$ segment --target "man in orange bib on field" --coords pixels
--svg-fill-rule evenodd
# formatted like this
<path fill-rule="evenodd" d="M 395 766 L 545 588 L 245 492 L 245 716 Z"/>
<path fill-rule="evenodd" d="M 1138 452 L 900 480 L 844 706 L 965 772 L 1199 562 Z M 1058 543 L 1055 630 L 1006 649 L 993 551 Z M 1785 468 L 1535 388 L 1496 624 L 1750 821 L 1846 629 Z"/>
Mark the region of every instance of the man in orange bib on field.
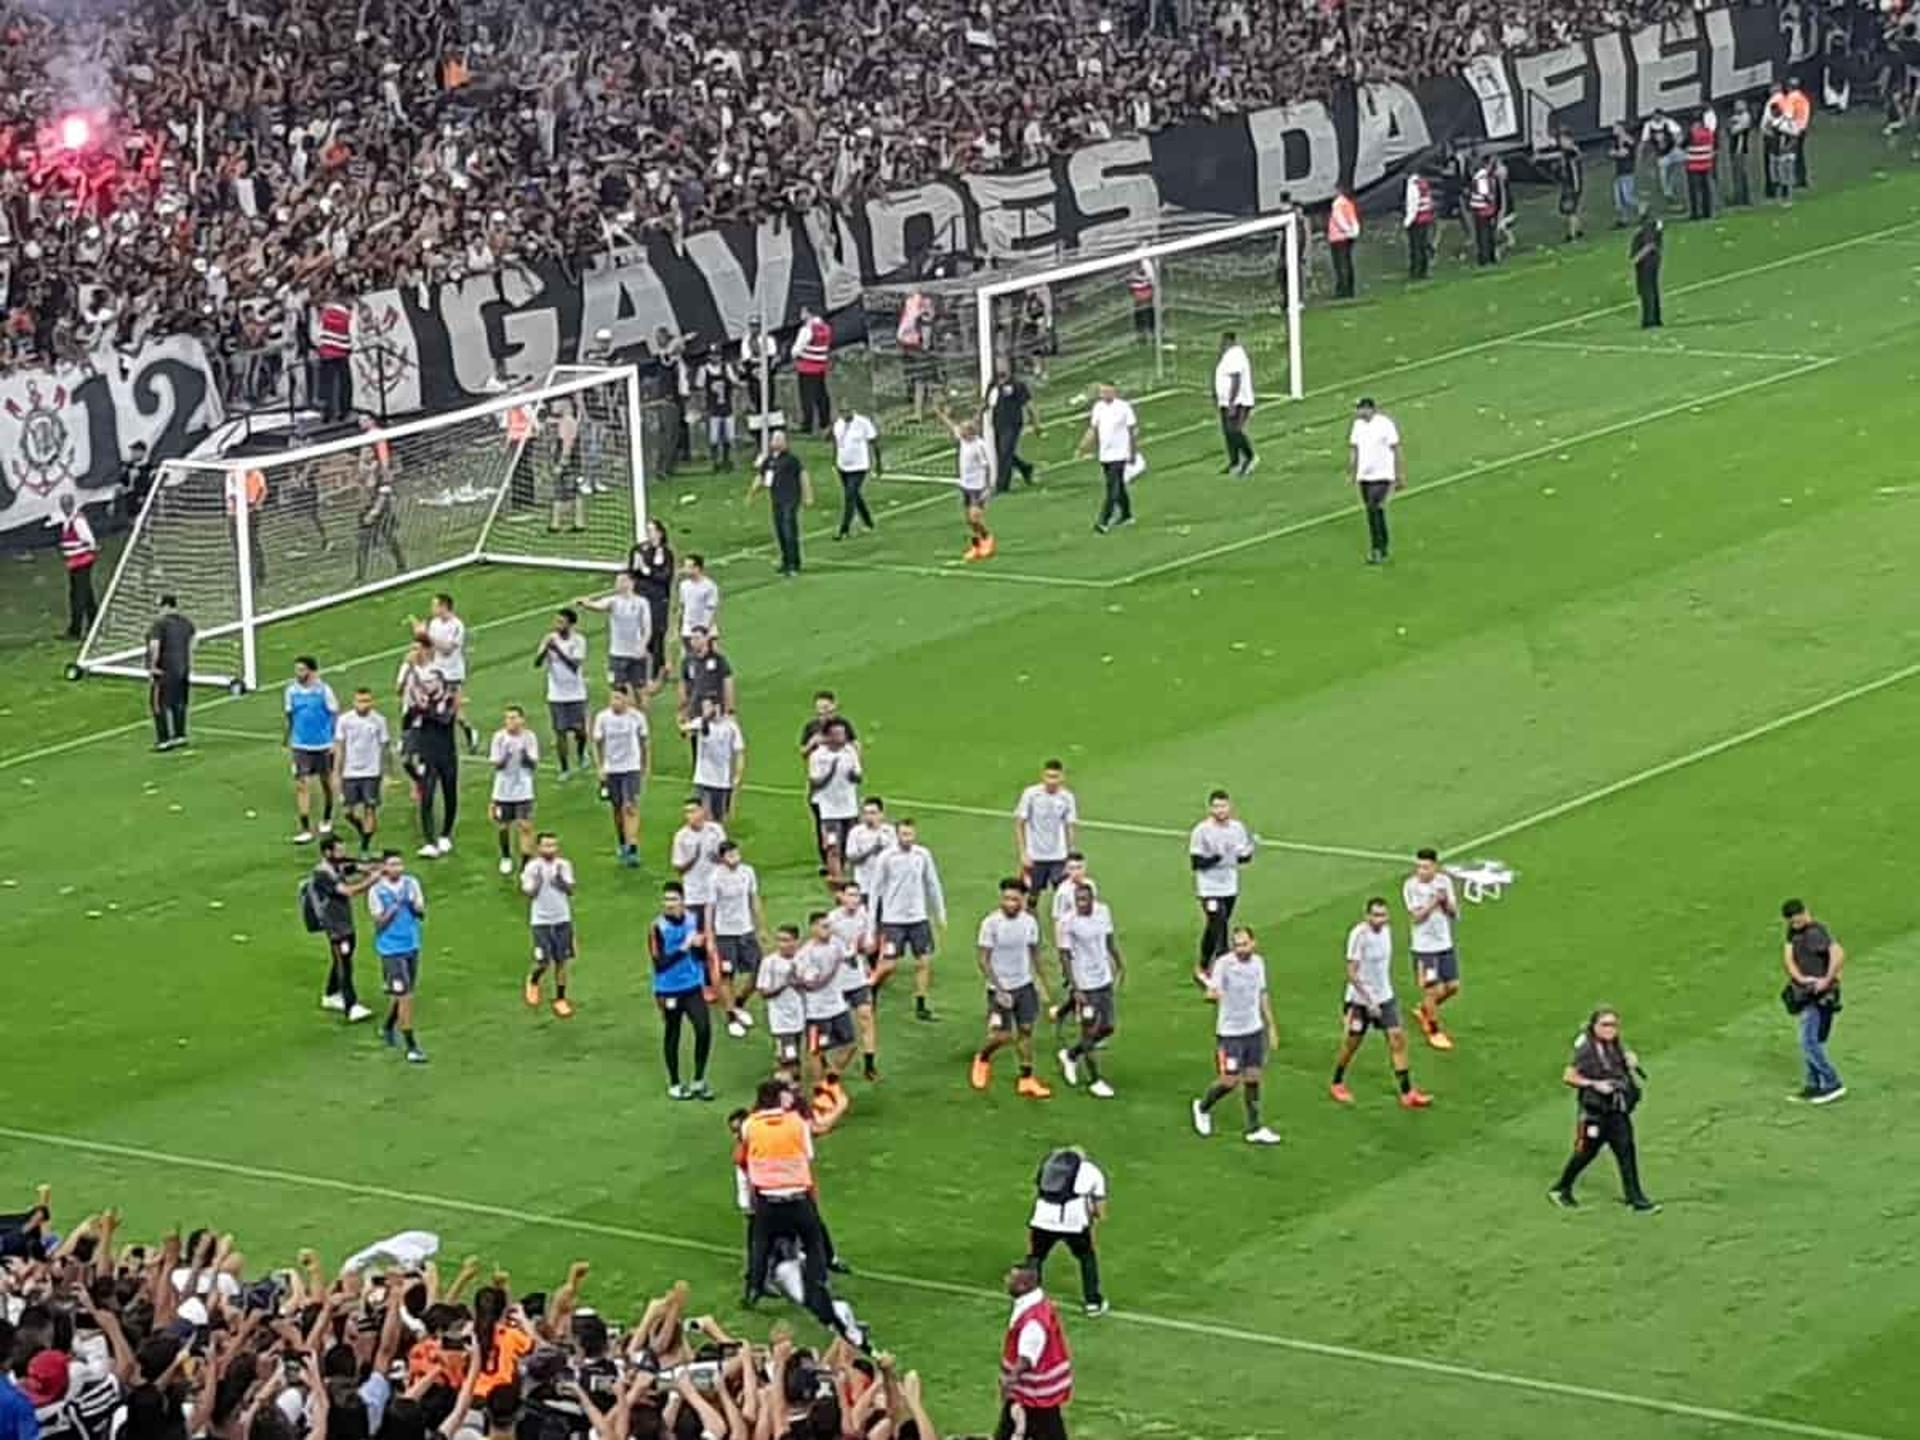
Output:
<path fill-rule="evenodd" d="M 765 1292 L 775 1244 L 784 1238 L 797 1245 L 802 1255 L 803 1304 L 827 1328 L 844 1334 L 840 1318 L 835 1313 L 828 1281 L 827 1259 L 830 1249 L 815 1200 L 812 1125 L 795 1109 L 787 1081 L 774 1077 L 761 1083 L 756 1096 L 756 1108 L 741 1124 L 740 1143 L 751 1206 L 749 1269 L 742 1303 L 750 1309 Z"/>

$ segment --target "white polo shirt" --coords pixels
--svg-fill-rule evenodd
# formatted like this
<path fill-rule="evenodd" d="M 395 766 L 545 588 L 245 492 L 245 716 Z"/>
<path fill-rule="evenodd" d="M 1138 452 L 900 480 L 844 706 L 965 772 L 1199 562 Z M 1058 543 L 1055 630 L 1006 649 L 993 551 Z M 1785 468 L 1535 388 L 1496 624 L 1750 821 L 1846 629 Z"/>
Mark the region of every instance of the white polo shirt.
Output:
<path fill-rule="evenodd" d="M 1128 461 L 1133 455 L 1133 432 L 1137 425 L 1134 409 L 1126 400 L 1117 397 L 1112 400 L 1097 400 L 1089 413 L 1089 424 L 1095 435 L 1097 459 L 1103 463 Z"/>
<path fill-rule="evenodd" d="M 1349 443 L 1357 452 L 1356 481 L 1389 481 L 1396 478 L 1396 452 L 1400 443 L 1400 435 L 1394 422 L 1384 414 L 1377 411 L 1371 418 L 1355 418 L 1350 431 Z"/>
<path fill-rule="evenodd" d="M 851 416 L 843 415 L 834 422 L 833 433 L 836 449 L 836 467 L 843 472 L 865 472 L 871 469 L 871 443 L 878 438 L 876 426 L 866 416 L 856 414 Z"/>
<path fill-rule="evenodd" d="M 1231 404 L 1240 407 L 1251 408 L 1254 403 L 1253 379 L 1250 359 L 1243 345 L 1236 343 L 1224 350 L 1217 361 L 1214 376 L 1214 387 L 1217 405 L 1224 408 Z M 1238 395 L 1234 396 L 1233 381 L 1237 375 L 1240 381 Z"/>
<path fill-rule="evenodd" d="M 991 489 L 994 483 L 994 458 L 990 442 L 983 436 L 959 441 L 956 481 L 963 492 L 983 493 Z"/>
<path fill-rule="evenodd" d="M 1093 1219 L 1091 1208 L 1093 1204 L 1104 1203 L 1107 1197 L 1107 1181 L 1103 1171 L 1089 1159 L 1083 1158 L 1074 1181 L 1074 1196 L 1063 1204 L 1055 1204 L 1037 1196 L 1030 1220 L 1030 1228 L 1058 1234 L 1079 1234 L 1091 1229 Z"/>

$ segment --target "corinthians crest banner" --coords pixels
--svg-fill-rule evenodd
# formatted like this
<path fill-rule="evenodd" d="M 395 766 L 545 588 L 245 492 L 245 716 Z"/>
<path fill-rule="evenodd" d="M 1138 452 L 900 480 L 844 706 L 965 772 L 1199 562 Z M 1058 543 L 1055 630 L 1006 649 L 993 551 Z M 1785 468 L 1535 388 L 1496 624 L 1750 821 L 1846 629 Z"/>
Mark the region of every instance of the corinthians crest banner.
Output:
<path fill-rule="evenodd" d="M 187 452 L 192 442 L 223 419 L 219 391 L 204 347 L 196 338 L 175 337 L 149 342 L 131 356 L 113 350 L 96 356 L 93 365 L 0 374 L 0 531 L 37 524 L 56 512 L 59 495 L 75 492 L 83 504 L 111 497 L 117 490 L 122 466 L 134 443 L 145 443 L 151 457 L 164 460 Z"/>

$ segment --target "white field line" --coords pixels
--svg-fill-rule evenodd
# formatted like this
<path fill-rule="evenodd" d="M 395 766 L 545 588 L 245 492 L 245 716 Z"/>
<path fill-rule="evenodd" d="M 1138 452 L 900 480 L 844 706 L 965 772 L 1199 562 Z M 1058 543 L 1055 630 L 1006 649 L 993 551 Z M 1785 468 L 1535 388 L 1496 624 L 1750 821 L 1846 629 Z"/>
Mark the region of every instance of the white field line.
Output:
<path fill-rule="evenodd" d="M 1447 847 L 1446 853 L 1457 855 L 1472 852 L 1531 828 L 1582 809 L 1610 797 L 1714 757 L 1920 675 L 1920 663 L 1913 663 L 1700 747 Z"/>
<path fill-rule="evenodd" d="M 1813 361 L 1832 357 L 1803 353 L 1710 349 L 1693 348 L 1682 345 L 1655 345 L 1605 344 L 1574 341 L 1526 340 L 1514 342 L 1516 348 L 1582 353 L 1622 354 L 1640 357 L 1747 361 L 1776 364 Z"/>
<path fill-rule="evenodd" d="M 1522 451 L 1484 461 L 1424 483 L 1408 486 L 1398 497 L 1402 499 L 1439 490 L 1564 450 L 1685 412 L 1716 404 L 1823 369 L 1846 357 L 1833 357 L 1807 362 L 1773 374 L 1650 410 Z M 1356 502 L 1180 557 L 1108 581 L 1110 587 L 1127 586 L 1361 514 L 1364 507 Z"/>
<path fill-rule="evenodd" d="M 1111 1322 L 1150 1330 L 1200 1336 L 1348 1363 L 1548 1396 L 1586 1404 L 1600 1404 L 1806 1440 L 1889 1440 L 1885 1437 L 1769 1416 L 1721 1409 L 1695 1403 L 1509 1373 L 1412 1355 L 1393 1354 L 1144 1311 L 1114 1310 L 1108 1315 Z M 393 1202 L 421 1211 L 464 1214 L 538 1228 L 545 1232 L 563 1231 L 706 1255 L 738 1263 L 740 1246 L 460 1198 L 138 1147 L 68 1135 L 0 1126 L 0 1138 L 34 1145 L 355 1198 Z M 890 1287 L 977 1302 L 984 1309 L 1004 1310 L 1005 1295 L 982 1287 L 863 1267 L 858 1278 Z"/>

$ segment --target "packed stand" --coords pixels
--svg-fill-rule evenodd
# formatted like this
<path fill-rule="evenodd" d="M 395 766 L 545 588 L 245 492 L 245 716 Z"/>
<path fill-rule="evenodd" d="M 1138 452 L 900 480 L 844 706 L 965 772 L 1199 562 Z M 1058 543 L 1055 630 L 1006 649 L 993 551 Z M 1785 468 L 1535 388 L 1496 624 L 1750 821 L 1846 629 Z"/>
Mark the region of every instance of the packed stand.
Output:
<path fill-rule="evenodd" d="M 430 1258 L 433 1236 L 408 1231 L 352 1258 L 334 1275 L 308 1250 L 295 1268 L 262 1273 L 249 1267 L 230 1234 L 168 1235 L 158 1247 L 124 1243 L 112 1210 L 57 1234 L 44 1190 L 35 1206 L 0 1218 L 0 1434 L 6 1440 L 569 1440 L 844 1440 L 938 1440 L 915 1373 L 898 1373 L 888 1355 L 868 1359 L 839 1340 L 822 1352 L 799 1345 L 781 1323 L 764 1346 L 738 1340 L 709 1316 L 691 1314 L 684 1282 L 652 1301 L 625 1331 L 580 1303 L 588 1266 L 578 1262 L 551 1293 L 514 1293 L 501 1272 L 486 1279 L 471 1258 L 444 1281 Z"/>

